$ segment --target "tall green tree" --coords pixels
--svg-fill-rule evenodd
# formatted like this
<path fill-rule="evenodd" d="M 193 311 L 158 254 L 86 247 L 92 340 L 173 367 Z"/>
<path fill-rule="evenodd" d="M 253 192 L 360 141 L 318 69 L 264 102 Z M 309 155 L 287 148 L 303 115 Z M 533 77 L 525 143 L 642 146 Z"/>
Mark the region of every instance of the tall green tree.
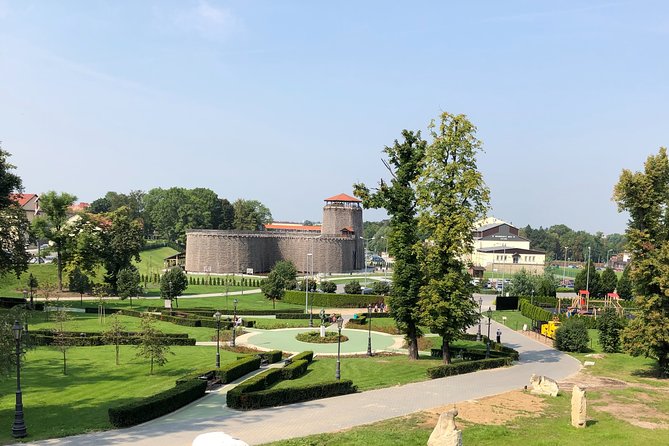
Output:
<path fill-rule="evenodd" d="M 271 300 L 273 304 L 274 309 L 276 301 L 282 299 L 285 293 L 286 283 L 285 279 L 280 273 L 273 269 L 268 275 L 267 279 L 262 283 L 261 288 L 262 293 L 264 294 L 266 298 Z"/>
<path fill-rule="evenodd" d="M 591 297 L 602 297 L 602 290 L 600 282 L 600 275 L 596 270 L 592 262 L 588 262 L 586 268 L 584 268 L 578 272 L 574 280 L 574 290 L 576 294 L 581 290 L 588 290 Z"/>
<path fill-rule="evenodd" d="M 489 191 L 477 166 L 477 156 L 482 150 L 482 142 L 476 138 L 476 127 L 462 114 L 456 115 L 444 112 L 437 121 L 433 121 L 430 126 L 432 141 L 426 149 L 422 172 L 417 183 L 417 203 L 419 211 L 419 228 L 427 235 L 427 241 L 421 245 L 421 268 L 426 281 L 421 288 L 419 306 L 422 319 L 431 331 L 442 336 L 443 362 L 450 363 L 450 344 L 462 336 L 467 328 L 475 324 L 478 319 L 478 306 L 472 297 L 475 288 L 467 271 L 467 266 L 463 260 L 473 249 L 473 234 L 475 223 L 484 217 L 489 205 Z"/>
<path fill-rule="evenodd" d="M 130 298 L 130 307 L 132 307 L 132 297 L 140 294 L 142 290 L 141 284 L 141 280 L 139 272 L 135 266 L 133 265 L 120 270 L 117 277 L 117 291 L 120 298 L 123 299 Z"/>
<path fill-rule="evenodd" d="M 113 344 L 115 347 L 115 364 L 119 366 L 120 346 L 124 341 L 126 337 L 125 327 L 119 318 L 117 312 L 111 316 L 111 322 L 103 333 L 102 338 L 105 343 Z"/>
<path fill-rule="evenodd" d="M 166 273 L 161 276 L 160 283 L 160 291 L 162 299 L 168 299 L 175 302 L 178 308 L 178 303 L 177 298 L 188 288 L 188 278 L 184 271 L 179 267 L 172 267 L 166 271 Z"/>
<path fill-rule="evenodd" d="M 624 269 L 618 282 L 617 289 L 617 293 L 622 299 L 629 300 L 633 299 L 633 292 L 632 285 L 630 277 L 630 266 L 628 265 Z"/>
<path fill-rule="evenodd" d="M 537 281 L 535 276 L 528 273 L 524 268 L 513 274 L 511 280 L 511 284 L 509 285 L 508 292 L 513 296 L 528 297 L 536 294 Z"/>
<path fill-rule="evenodd" d="M 271 270 L 277 273 L 276 274 L 280 276 L 284 283 L 284 288 L 288 288 L 290 283 L 296 281 L 297 275 L 297 271 L 295 265 L 290 261 L 278 261 Z"/>
<path fill-rule="evenodd" d="M 250 200 L 238 199 L 233 203 L 234 213 L 234 228 L 238 230 L 261 230 L 264 224 L 268 224 L 272 222 L 272 216 L 270 210 L 260 202 L 256 200 Z"/>
<path fill-rule="evenodd" d="M 68 273 L 68 287 L 70 291 L 80 293 L 80 305 L 83 306 L 83 294 L 89 292 L 91 288 L 90 280 L 88 276 L 82 272 L 80 268 L 76 267 Z"/>
<path fill-rule="evenodd" d="M 139 261 L 140 259 L 139 253 L 145 242 L 141 220 L 131 219 L 130 210 L 126 207 L 122 207 L 108 214 L 105 214 L 109 221 L 109 224 L 104 225 L 101 233 L 102 243 L 101 259 L 106 271 L 105 280 L 109 285 L 113 293 L 117 293 L 117 280 L 119 272 L 132 266 L 132 260 Z"/>
<path fill-rule="evenodd" d="M 62 353 L 63 363 L 63 375 L 67 375 L 67 351 L 72 347 L 74 342 L 72 337 L 68 331 L 66 331 L 66 324 L 71 318 L 67 312 L 60 307 L 55 313 L 55 326 L 53 330 L 53 346 Z"/>
<path fill-rule="evenodd" d="M 649 156 L 645 163 L 643 172 L 635 172 L 625 169 L 621 174 L 619 180 L 614 189 L 614 199 L 617 203 L 619 211 L 627 211 L 630 216 L 626 233 L 632 256 L 632 265 L 630 273 L 638 313 L 623 332 L 623 346 L 634 356 L 641 355 L 657 359 L 660 377 L 669 376 L 669 224 L 669 161 L 666 148 L 660 148 L 658 154 Z"/>
<path fill-rule="evenodd" d="M 0 147 L 0 247 L 0 276 L 12 271 L 18 278 L 27 268 L 29 256 L 25 248 L 28 242 L 29 226 L 25 213 L 18 205 L 13 194 L 21 193 L 23 189 L 21 178 L 13 173 L 15 166 L 9 163 L 8 159 L 11 155 Z"/>
<path fill-rule="evenodd" d="M 601 290 L 603 295 L 614 292 L 616 290 L 618 283 L 618 279 L 613 269 L 608 267 L 601 273 L 600 280 L 600 284 Z"/>
<path fill-rule="evenodd" d="M 608 307 L 604 311 L 597 320 L 597 324 L 599 332 L 599 341 L 602 348 L 605 353 L 615 353 L 619 351 L 621 339 L 621 332 L 624 326 L 624 322 L 618 315 L 614 308 Z"/>
<path fill-rule="evenodd" d="M 537 287 L 536 292 L 538 296 L 556 297 L 557 293 L 557 281 L 555 277 L 551 271 L 545 270 L 543 275 L 537 278 Z"/>
<path fill-rule="evenodd" d="M 40 196 L 40 207 L 42 215 L 37 217 L 33 221 L 33 229 L 38 235 L 51 241 L 57 256 L 57 266 L 58 290 L 62 292 L 63 286 L 63 269 L 66 259 L 67 247 L 70 240 L 70 232 L 67 224 L 68 218 L 68 211 L 70 207 L 76 201 L 77 197 L 68 193 L 63 193 L 59 194 L 53 191 L 50 191 Z"/>
<path fill-rule="evenodd" d="M 418 230 L 417 200 L 415 187 L 420 175 L 427 144 L 419 132 L 402 130 L 403 141 L 395 140 L 394 145 L 383 148 L 388 160 L 383 161 L 392 178 L 390 184 L 382 179 L 377 190 L 373 192 L 364 184 L 354 184 L 354 194 L 361 199 L 365 208 L 384 208 L 390 216 L 387 250 L 395 260 L 393 272 L 393 285 L 391 294 L 388 300 L 391 314 L 400 330 L 405 334 L 408 347 L 408 354 L 410 359 L 418 360 L 418 337 L 422 334 L 419 328 L 419 323 L 421 316 L 418 306 L 419 292 L 423 282 L 417 247 L 421 239 Z"/>

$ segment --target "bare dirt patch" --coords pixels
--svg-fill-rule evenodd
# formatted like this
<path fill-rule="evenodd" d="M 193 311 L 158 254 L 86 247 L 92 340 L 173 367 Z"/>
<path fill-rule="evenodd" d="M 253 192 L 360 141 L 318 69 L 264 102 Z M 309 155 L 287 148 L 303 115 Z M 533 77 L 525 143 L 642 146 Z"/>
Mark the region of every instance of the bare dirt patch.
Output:
<path fill-rule="evenodd" d="M 518 390 L 486 398 L 458 403 L 455 407 L 458 411 L 457 420 L 479 424 L 500 425 L 519 417 L 540 417 L 546 404 L 543 398 Z M 434 426 L 440 414 L 453 408 L 453 406 L 442 406 L 427 411 L 428 419 L 425 423 Z"/>
<path fill-rule="evenodd" d="M 635 426 L 648 429 L 669 429 L 669 415 L 659 411 L 643 403 L 635 403 L 628 400 L 623 402 L 613 398 L 607 394 L 593 403 L 593 407 L 600 411 L 608 413 L 617 418 L 626 421 Z"/>
<path fill-rule="evenodd" d="M 593 390 L 608 389 L 610 390 L 615 389 L 624 389 L 629 386 L 627 382 L 611 378 L 596 376 L 581 372 L 565 380 L 560 381 L 558 384 L 562 392 L 571 392 L 574 385 L 578 385 L 587 389 Z"/>

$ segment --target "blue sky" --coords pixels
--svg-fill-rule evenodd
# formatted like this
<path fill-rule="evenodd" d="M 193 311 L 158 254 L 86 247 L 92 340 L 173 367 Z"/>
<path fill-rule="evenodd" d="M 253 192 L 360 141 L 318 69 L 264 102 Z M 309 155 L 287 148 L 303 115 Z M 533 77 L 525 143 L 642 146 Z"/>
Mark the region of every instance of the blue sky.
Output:
<path fill-rule="evenodd" d="M 387 175 L 381 162 L 383 147 L 399 137 L 402 129 L 423 130 L 442 111 L 465 114 L 477 125 L 485 150 L 478 163 L 492 194 L 492 214 L 517 225 L 548 226 L 561 223 L 592 232 L 624 232 L 627 217 L 611 201 L 612 189 L 623 168 L 641 169 L 646 156 L 669 144 L 669 4 L 661 1 L 575 2 L 504 1 L 440 2 L 338 1 L 14 1 L 0 0 L 0 138 L 28 192 L 67 191 L 89 202 L 112 190 L 120 192 L 157 187 L 208 187 L 227 199 L 258 199 L 270 208 L 276 220 L 321 220 L 322 199 L 341 192 L 351 193 L 354 181 L 373 185 Z M 385 214 L 368 210 L 364 219 L 379 220 Z"/>

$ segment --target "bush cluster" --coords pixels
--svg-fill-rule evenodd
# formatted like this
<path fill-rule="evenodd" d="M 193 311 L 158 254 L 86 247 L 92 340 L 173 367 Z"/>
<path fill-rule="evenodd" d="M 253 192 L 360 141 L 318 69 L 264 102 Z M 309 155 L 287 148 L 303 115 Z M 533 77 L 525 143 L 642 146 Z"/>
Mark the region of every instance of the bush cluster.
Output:
<path fill-rule="evenodd" d="M 300 359 L 302 360 L 293 361 L 281 369 L 282 375 L 282 379 L 286 380 L 290 380 L 295 379 L 303 375 L 307 370 L 309 363 L 306 359 Z"/>
<path fill-rule="evenodd" d="M 92 333 L 64 332 L 65 343 L 70 346 L 93 346 L 110 345 L 114 342 L 106 342 L 101 333 Z M 170 334 L 164 334 L 161 338 L 164 345 L 173 346 L 192 346 L 196 345 L 196 339 L 192 338 L 188 338 L 188 334 L 177 334 L 178 336 Z M 32 345 L 37 346 L 48 346 L 53 345 L 55 339 L 57 338 L 52 331 L 42 330 L 38 332 L 30 332 L 30 340 Z M 130 332 L 126 332 L 118 344 L 125 345 L 136 345 L 140 343 L 140 339 L 136 333 Z"/>
<path fill-rule="evenodd" d="M 469 361 L 450 364 L 446 364 L 427 369 L 427 376 L 432 379 L 474 372 L 480 370 L 496 368 L 511 365 L 512 361 L 510 357 L 484 359 L 473 361 Z"/>
<path fill-rule="evenodd" d="M 245 357 L 234 362 L 222 366 L 218 371 L 219 376 L 222 383 L 229 383 L 251 372 L 260 368 L 261 360 L 260 356 L 252 356 L 248 357 Z"/>
<path fill-rule="evenodd" d="M 614 308 L 607 308 L 598 320 L 599 341 L 603 351 L 607 353 L 614 353 L 620 351 L 621 336 L 621 332 L 625 325 L 625 319 L 619 317 Z"/>
<path fill-rule="evenodd" d="M 176 410 L 204 396 L 207 385 L 207 381 L 196 379 L 183 382 L 170 389 L 140 400 L 109 409 L 108 414 L 111 424 L 116 427 L 127 427 L 151 420 Z"/>
<path fill-rule="evenodd" d="M 383 300 L 383 296 L 358 294 L 354 295 L 346 294 L 322 293 L 316 293 L 311 296 L 313 306 L 318 307 L 343 308 L 357 308 L 366 307 L 370 304 L 373 305 Z M 293 304 L 304 305 L 304 293 L 297 291 L 286 291 L 283 298 L 284 302 Z"/>
<path fill-rule="evenodd" d="M 523 315 L 534 321 L 551 321 L 554 315 L 550 312 L 530 303 L 527 299 L 520 299 L 519 304 L 519 309 Z"/>
<path fill-rule="evenodd" d="M 310 364 L 313 360 L 314 355 L 313 351 L 304 351 L 289 358 L 293 361 L 303 360 L 301 359 L 307 360 Z"/>
<path fill-rule="evenodd" d="M 556 331 L 554 345 L 558 350 L 570 352 L 585 352 L 588 348 L 589 341 L 590 341 L 586 323 L 584 318 L 579 318 L 573 317 L 568 319 L 560 325 Z"/>

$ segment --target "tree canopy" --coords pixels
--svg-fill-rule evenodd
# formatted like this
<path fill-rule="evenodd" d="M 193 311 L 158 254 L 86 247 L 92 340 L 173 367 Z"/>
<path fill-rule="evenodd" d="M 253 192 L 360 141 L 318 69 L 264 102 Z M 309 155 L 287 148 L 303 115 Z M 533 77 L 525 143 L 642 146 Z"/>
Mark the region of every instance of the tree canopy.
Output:
<path fill-rule="evenodd" d="M 22 272 L 27 270 L 29 255 L 25 249 L 28 240 L 29 226 L 25 213 L 12 197 L 13 194 L 22 192 L 22 180 L 11 171 L 16 168 L 7 161 L 11 155 L 0 148 L 0 276 L 13 271 L 18 278 Z"/>

